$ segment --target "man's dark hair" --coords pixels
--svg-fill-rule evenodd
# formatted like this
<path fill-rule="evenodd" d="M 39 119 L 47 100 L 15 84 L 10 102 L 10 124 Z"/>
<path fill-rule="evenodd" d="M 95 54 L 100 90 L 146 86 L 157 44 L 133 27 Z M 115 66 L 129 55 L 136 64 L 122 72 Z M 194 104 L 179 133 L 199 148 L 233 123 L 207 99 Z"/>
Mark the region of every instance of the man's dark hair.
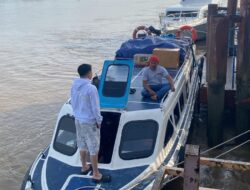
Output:
<path fill-rule="evenodd" d="M 81 64 L 78 68 L 78 73 L 80 77 L 85 77 L 92 69 L 91 65 L 89 64 Z"/>

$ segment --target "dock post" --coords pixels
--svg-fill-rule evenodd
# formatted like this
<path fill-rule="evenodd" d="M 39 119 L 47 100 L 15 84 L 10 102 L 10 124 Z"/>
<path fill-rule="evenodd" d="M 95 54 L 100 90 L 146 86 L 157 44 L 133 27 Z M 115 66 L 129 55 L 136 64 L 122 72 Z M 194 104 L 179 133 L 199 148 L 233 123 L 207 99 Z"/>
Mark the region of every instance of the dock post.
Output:
<path fill-rule="evenodd" d="M 234 29 L 235 25 L 235 21 L 234 23 L 231 19 L 229 22 L 229 56 L 231 56 L 235 55 L 234 41 L 235 37 L 235 33 Z M 237 5 L 237 0 L 228 0 L 228 4 L 227 5 L 228 9 L 227 14 L 230 18 L 230 16 L 234 16 L 236 15 Z"/>
<path fill-rule="evenodd" d="M 184 168 L 184 181 L 183 190 L 198 190 L 199 188 L 199 181 L 200 159 L 200 149 L 198 145 L 186 145 L 185 153 Z"/>
<path fill-rule="evenodd" d="M 210 41 L 208 39 L 208 31 L 211 26 L 210 19 L 208 19 L 212 16 L 213 16 L 217 15 L 218 11 L 218 5 L 216 4 L 209 4 L 208 7 L 207 25 L 207 29 L 206 32 L 207 30 L 206 43 L 206 47 L 207 47 L 211 46 L 209 44 Z M 206 69 L 209 70 L 209 65 L 207 60 L 206 65 Z M 211 57 L 210 56 L 209 53 L 211 52 L 207 51 L 207 58 Z M 208 72 L 206 72 L 206 81 L 208 81 Z"/>
<path fill-rule="evenodd" d="M 223 140 L 223 132 L 222 123 L 224 108 L 224 102 L 226 78 L 227 63 L 228 43 L 228 35 L 229 21 L 228 17 L 216 15 L 217 16 L 211 16 L 207 19 L 209 19 L 209 25 L 207 37 L 208 43 L 207 42 L 208 47 L 207 48 L 208 54 L 207 61 L 208 66 L 207 71 L 208 93 L 208 127 L 207 131 L 208 137 L 208 145 L 213 146 L 222 142 Z"/>
<path fill-rule="evenodd" d="M 249 129 L 250 129 L 250 105 L 245 103 L 248 98 L 249 101 L 250 97 L 250 55 L 249 57 L 250 51 L 250 0 L 241 0 L 240 5 L 241 23 L 240 21 L 239 28 L 238 44 L 237 65 L 237 85 L 236 98 L 237 100 L 236 115 L 237 133 L 240 133 Z"/>

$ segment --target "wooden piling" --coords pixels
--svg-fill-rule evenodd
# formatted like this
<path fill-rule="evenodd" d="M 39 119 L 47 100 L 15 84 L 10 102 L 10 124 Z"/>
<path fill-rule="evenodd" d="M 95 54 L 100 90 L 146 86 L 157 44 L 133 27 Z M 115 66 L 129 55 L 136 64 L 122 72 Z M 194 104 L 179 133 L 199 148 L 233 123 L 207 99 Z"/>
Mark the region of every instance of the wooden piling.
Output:
<path fill-rule="evenodd" d="M 250 51 L 250 1 L 248 0 L 241 0 L 240 5 L 241 23 L 240 21 L 239 28 L 238 44 L 237 67 L 237 90 L 236 95 L 237 103 L 236 120 L 237 128 L 237 132 L 240 133 L 249 129 L 250 129 L 250 108 L 249 106 L 245 106 L 241 103 L 245 100 L 250 98 L 250 55 L 249 57 Z"/>
<path fill-rule="evenodd" d="M 226 80 L 227 59 L 228 35 L 229 20 L 228 17 L 222 16 L 211 16 L 209 19 L 210 27 L 209 25 L 207 38 L 208 42 L 209 40 L 207 49 L 209 57 L 207 59 L 209 67 L 207 71 L 208 93 L 208 145 L 213 146 L 222 142 L 223 140 L 223 132 L 222 123 L 224 108 L 224 98 L 225 94 L 224 91 Z"/>
<path fill-rule="evenodd" d="M 185 153 L 184 168 L 184 181 L 183 190 L 198 190 L 199 188 L 199 170 L 200 154 L 200 150 L 199 146 L 195 145 L 186 145 Z"/>
<path fill-rule="evenodd" d="M 211 26 L 210 17 L 213 16 L 217 15 L 218 9 L 218 5 L 216 4 L 209 4 L 208 7 L 207 25 L 207 30 L 206 43 L 206 47 L 210 47 L 209 41 L 210 42 L 212 41 L 207 39 L 209 38 L 208 36 L 208 31 Z M 207 60 L 206 65 L 207 70 L 209 70 L 209 65 Z M 210 57 L 209 53 L 211 52 L 207 51 L 207 59 Z M 208 81 L 208 71 L 206 74 L 206 81 Z"/>
<path fill-rule="evenodd" d="M 234 29 L 235 25 L 235 22 L 233 20 L 229 20 L 229 45 L 228 43 L 229 47 L 229 56 L 231 56 L 235 55 L 234 45 L 235 33 Z M 227 15 L 230 17 L 232 17 L 236 15 L 237 5 L 237 0 L 228 0 L 227 9 Z"/>

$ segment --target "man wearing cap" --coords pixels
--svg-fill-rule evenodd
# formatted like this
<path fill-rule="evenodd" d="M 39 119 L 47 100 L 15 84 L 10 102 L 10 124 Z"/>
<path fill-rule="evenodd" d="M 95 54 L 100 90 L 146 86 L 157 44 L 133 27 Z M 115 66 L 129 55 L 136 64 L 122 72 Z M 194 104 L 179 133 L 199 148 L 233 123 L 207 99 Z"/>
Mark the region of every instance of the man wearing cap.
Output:
<path fill-rule="evenodd" d="M 157 56 L 152 55 L 149 60 L 149 66 L 147 67 L 143 70 L 143 86 L 144 88 L 141 93 L 144 98 L 150 98 L 154 101 L 158 101 L 162 99 L 167 92 L 168 92 L 170 88 L 172 91 L 175 91 L 175 88 L 173 80 L 166 69 L 160 65 L 159 64 L 159 60 Z M 167 79 L 168 83 L 162 83 L 162 82 L 163 77 Z"/>

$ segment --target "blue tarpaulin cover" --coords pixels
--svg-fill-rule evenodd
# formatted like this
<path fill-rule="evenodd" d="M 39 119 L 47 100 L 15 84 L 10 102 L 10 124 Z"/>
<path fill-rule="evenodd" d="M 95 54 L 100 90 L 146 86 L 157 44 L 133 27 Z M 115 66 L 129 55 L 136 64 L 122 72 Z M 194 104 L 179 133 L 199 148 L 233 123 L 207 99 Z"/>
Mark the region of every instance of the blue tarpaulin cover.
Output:
<path fill-rule="evenodd" d="M 172 39 L 160 37 L 152 37 L 151 36 L 144 38 L 132 39 L 127 41 L 122 44 L 119 50 L 117 50 L 116 55 L 116 59 L 133 59 L 133 58 L 135 54 L 152 54 L 154 49 L 157 48 L 180 48 L 180 61 L 183 62 L 185 58 L 186 50 L 189 45 L 189 42 L 182 40 Z"/>

